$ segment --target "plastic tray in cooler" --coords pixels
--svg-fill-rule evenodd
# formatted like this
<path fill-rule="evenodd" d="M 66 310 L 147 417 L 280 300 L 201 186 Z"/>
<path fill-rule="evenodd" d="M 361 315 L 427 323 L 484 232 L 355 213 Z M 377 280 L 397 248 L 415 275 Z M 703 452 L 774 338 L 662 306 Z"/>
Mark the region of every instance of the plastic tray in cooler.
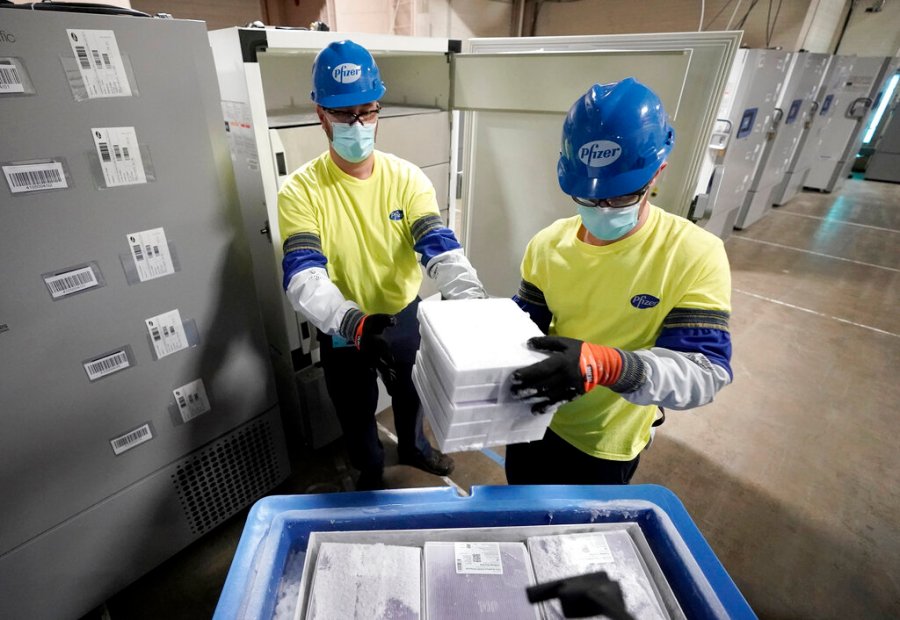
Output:
<path fill-rule="evenodd" d="M 685 615 L 695 620 L 722 619 L 744 620 L 756 617 L 676 496 L 665 488 L 653 485 L 605 486 L 520 486 L 472 487 L 470 496 L 460 496 L 453 487 L 345 493 L 266 497 L 256 503 L 249 514 L 214 615 L 214 620 L 258 620 L 292 616 L 299 599 L 301 577 L 313 537 L 357 533 L 357 542 L 375 542 L 374 530 L 407 530 L 434 541 L 433 530 L 471 528 L 500 528 L 512 540 L 525 528 L 535 526 L 553 527 L 603 524 L 639 528 L 647 553 L 664 579 Z"/>

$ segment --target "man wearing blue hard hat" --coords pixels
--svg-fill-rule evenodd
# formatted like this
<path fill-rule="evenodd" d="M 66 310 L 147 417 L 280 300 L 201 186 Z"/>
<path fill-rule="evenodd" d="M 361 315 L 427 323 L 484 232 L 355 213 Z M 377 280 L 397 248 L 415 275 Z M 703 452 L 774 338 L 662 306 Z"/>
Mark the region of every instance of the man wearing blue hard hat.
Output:
<path fill-rule="evenodd" d="M 429 445 L 423 433 L 419 399 L 410 376 L 420 340 L 416 312 L 422 277 L 416 254 L 445 299 L 484 298 L 485 292 L 452 231 L 442 224 L 433 186 L 420 168 L 402 159 L 374 149 L 381 99 L 387 91 L 373 57 L 364 47 L 347 40 L 332 43 L 319 52 L 313 64 L 311 98 L 329 142 L 329 150 L 294 172 L 279 191 L 279 220 L 284 252 L 284 287 L 292 306 L 317 328 L 327 388 L 341 423 L 351 464 L 360 472 L 357 490 L 383 488 L 384 454 L 374 416 L 378 398 L 377 373 L 391 394 L 400 462 L 441 476 L 451 472 L 454 461 Z"/>
<path fill-rule="evenodd" d="M 521 265 L 522 280 L 515 300 L 549 336 L 531 339 L 528 346 L 549 354 L 549 358 L 513 373 L 513 396 L 532 400 L 535 414 L 555 412 L 549 429 L 542 441 L 507 446 L 506 473 L 510 484 L 628 484 L 637 467 L 640 453 L 651 440 L 651 429 L 664 419 L 663 408 L 684 409 L 705 405 L 732 379 L 730 333 L 730 271 L 722 240 L 688 221 L 649 203 L 649 193 L 675 143 L 675 133 L 657 94 L 631 77 L 616 83 L 597 84 L 575 102 L 564 121 L 557 172 L 560 188 L 576 202 L 578 215 L 552 223 L 530 240 Z"/>

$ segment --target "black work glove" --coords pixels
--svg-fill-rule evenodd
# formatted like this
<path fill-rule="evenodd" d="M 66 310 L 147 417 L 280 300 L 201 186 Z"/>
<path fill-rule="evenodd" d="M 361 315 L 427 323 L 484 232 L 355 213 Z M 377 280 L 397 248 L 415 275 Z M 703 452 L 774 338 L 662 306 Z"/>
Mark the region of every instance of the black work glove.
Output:
<path fill-rule="evenodd" d="M 512 372 L 511 393 L 514 398 L 534 400 L 531 411 L 536 414 L 554 412 L 562 405 L 589 391 L 598 385 L 611 386 L 621 376 L 622 356 L 618 350 L 610 347 L 588 343 L 575 339 L 557 336 L 543 336 L 529 339 L 528 345 L 531 349 L 550 353 L 549 358 Z"/>
<path fill-rule="evenodd" d="M 615 581 L 611 580 L 605 572 L 601 571 L 528 587 L 526 591 L 529 602 L 536 603 L 555 598 L 559 599 L 565 618 L 580 618 L 603 615 L 615 620 L 633 620 L 632 616 L 628 613 L 620 585 Z"/>
<path fill-rule="evenodd" d="M 372 314 L 364 316 L 358 325 L 354 339 L 354 344 L 370 365 L 376 369 L 389 394 L 392 394 L 397 377 L 394 359 L 388 342 L 382 332 L 387 328 L 395 325 L 396 321 L 393 316 L 385 314 Z"/>

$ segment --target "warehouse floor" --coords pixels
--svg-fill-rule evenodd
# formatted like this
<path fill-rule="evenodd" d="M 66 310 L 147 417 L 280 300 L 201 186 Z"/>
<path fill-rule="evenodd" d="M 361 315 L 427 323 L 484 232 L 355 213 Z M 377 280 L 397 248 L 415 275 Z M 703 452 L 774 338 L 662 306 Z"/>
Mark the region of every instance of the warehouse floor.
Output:
<path fill-rule="evenodd" d="M 760 618 L 900 618 L 900 519 L 900 471 L 894 426 L 900 400 L 900 311 L 900 186 L 851 179 L 839 194 L 805 193 L 726 242 L 733 273 L 734 382 L 709 406 L 689 412 L 671 412 L 651 449 L 644 454 L 634 483 L 659 483 L 676 493 Z M 114 597 L 84 620 L 194 619 L 211 617 L 247 515 L 243 511 Z M 391 487 L 457 485 L 464 491 L 472 485 L 505 484 L 502 468 L 503 449 L 455 455 L 457 468 L 448 481 L 402 466 L 390 466 L 385 477 Z M 352 486 L 339 442 L 305 458 L 275 494 L 336 492 Z M 382 414 L 386 445 L 390 445 L 390 414 Z"/>

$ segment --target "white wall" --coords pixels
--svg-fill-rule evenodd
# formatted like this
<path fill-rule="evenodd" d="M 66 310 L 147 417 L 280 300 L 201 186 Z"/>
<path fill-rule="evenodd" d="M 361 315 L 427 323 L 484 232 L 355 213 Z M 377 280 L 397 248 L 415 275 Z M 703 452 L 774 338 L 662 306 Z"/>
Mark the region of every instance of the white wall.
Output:
<path fill-rule="evenodd" d="M 807 27 L 800 44 L 800 48 L 812 52 L 834 53 L 835 40 L 843 24 L 845 18 L 849 0 L 813 0 L 808 15 Z"/>
<path fill-rule="evenodd" d="M 853 54 L 869 56 L 894 56 L 900 54 L 900 0 L 885 0 L 882 11 L 875 13 L 865 13 L 865 7 L 871 6 L 872 0 L 856 3 L 847 29 L 838 50 L 839 54 Z"/>
<path fill-rule="evenodd" d="M 513 3 L 495 0 L 418 0 L 426 3 L 430 26 L 429 32 L 418 33 L 425 36 L 443 37 L 457 39 L 466 39 L 476 37 L 509 37 Z"/>

